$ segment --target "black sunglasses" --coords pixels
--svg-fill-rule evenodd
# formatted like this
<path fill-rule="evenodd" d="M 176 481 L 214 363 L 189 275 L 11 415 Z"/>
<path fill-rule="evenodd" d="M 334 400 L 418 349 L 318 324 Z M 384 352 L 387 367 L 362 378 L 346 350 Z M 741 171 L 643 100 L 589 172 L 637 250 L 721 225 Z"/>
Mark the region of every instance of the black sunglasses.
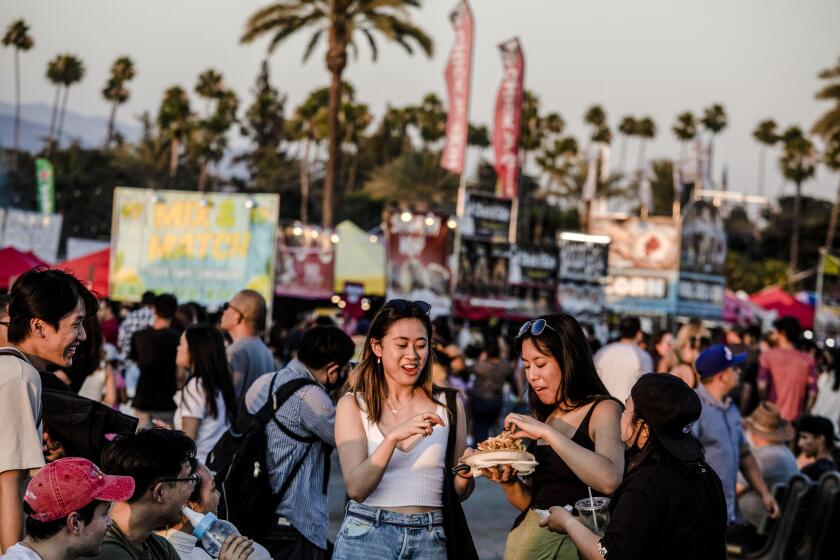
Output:
<path fill-rule="evenodd" d="M 233 305 L 229 302 L 225 302 L 222 306 L 222 312 L 223 312 L 229 308 L 233 310 L 237 313 L 244 319 L 245 315 L 242 311 Z"/>
<path fill-rule="evenodd" d="M 403 299 L 392 299 L 385 304 L 399 313 L 403 313 L 409 311 L 419 311 L 424 314 L 429 315 L 431 309 L 431 305 L 425 301 L 417 300 L 415 301 Z"/>
<path fill-rule="evenodd" d="M 548 324 L 545 319 L 539 319 L 528 321 L 521 326 L 516 338 L 520 338 L 529 332 L 534 337 L 540 336 L 546 328 L 557 332 L 555 328 Z"/>
<path fill-rule="evenodd" d="M 198 464 L 197 458 L 192 457 L 186 460 L 190 466 L 190 475 L 186 477 L 178 478 L 168 478 L 158 479 L 155 483 L 170 482 L 190 482 L 196 485 L 200 480 L 199 475 L 195 472 Z"/>

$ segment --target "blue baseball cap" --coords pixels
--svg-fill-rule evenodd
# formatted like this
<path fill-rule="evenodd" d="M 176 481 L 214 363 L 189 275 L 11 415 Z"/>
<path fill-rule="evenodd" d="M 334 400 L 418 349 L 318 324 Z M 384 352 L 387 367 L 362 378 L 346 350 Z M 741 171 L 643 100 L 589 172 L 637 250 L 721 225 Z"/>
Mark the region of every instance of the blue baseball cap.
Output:
<path fill-rule="evenodd" d="M 722 344 L 716 344 L 703 351 L 695 361 L 695 368 L 701 379 L 704 379 L 715 375 L 734 365 L 740 364 L 746 360 L 748 355 L 747 353 L 733 354 L 730 348 Z"/>

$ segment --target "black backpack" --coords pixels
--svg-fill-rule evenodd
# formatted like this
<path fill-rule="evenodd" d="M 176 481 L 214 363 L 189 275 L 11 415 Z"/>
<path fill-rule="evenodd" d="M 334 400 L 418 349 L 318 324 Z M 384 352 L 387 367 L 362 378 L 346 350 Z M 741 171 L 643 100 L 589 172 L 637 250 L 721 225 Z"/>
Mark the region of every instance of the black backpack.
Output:
<path fill-rule="evenodd" d="M 294 393 L 304 386 L 317 384 L 314 380 L 307 378 L 296 378 L 283 384 L 274 392 L 276 373 L 272 379 L 266 404 L 255 414 L 250 414 L 245 407 L 236 420 L 216 444 L 207 459 L 207 467 L 215 473 L 215 481 L 221 495 L 218 511 L 220 518 L 230 520 L 243 534 L 257 540 L 267 534 L 275 517 L 275 510 L 299 471 L 312 444 L 321 440 L 315 436 L 307 437 L 295 434 L 277 421 L 275 413 Z M 277 494 L 273 493 L 269 475 L 266 427 L 271 420 L 287 435 L 308 445 L 300 460 L 292 468 Z"/>

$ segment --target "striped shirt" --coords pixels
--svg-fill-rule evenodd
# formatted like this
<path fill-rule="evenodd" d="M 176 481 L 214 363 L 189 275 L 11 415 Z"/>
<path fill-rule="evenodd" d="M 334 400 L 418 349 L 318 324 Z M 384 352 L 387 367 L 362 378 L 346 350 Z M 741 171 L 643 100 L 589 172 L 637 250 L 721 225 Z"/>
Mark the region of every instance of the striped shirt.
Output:
<path fill-rule="evenodd" d="M 322 440 L 311 445 L 294 440 L 285 434 L 272 422 L 267 424 L 267 453 L 272 490 L 278 493 L 289 472 L 302 456 L 306 455 L 301 467 L 279 504 L 276 513 L 289 521 L 294 528 L 313 544 L 323 549 L 327 548 L 327 533 L 329 525 L 327 496 L 324 492 L 324 461 L 329 459 L 322 451 L 324 444 L 334 448 L 335 405 L 322 386 L 310 385 L 300 389 L 279 408 L 276 414 L 277 421 L 294 433 L 306 437 L 314 436 Z M 284 370 L 263 375 L 256 380 L 246 394 L 246 407 L 251 414 L 255 413 L 267 402 L 272 379 L 276 376 L 274 387 L 275 392 L 285 383 L 298 378 L 313 377 L 305 365 L 297 360 L 292 360 Z"/>

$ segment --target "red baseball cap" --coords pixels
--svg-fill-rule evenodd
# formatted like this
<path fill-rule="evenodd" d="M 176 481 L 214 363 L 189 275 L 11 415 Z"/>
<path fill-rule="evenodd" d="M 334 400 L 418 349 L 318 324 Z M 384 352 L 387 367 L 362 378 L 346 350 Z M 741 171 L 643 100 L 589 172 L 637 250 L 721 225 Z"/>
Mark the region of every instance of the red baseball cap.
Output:
<path fill-rule="evenodd" d="M 48 464 L 40 470 L 28 485 L 24 500 L 34 512 L 29 516 L 40 522 L 48 522 L 63 518 L 73 512 L 81 509 L 95 500 L 108 501 L 125 501 L 133 495 L 135 486 L 133 478 L 126 476 L 116 476 L 106 475 L 91 461 L 81 458 L 65 458 Z"/>

